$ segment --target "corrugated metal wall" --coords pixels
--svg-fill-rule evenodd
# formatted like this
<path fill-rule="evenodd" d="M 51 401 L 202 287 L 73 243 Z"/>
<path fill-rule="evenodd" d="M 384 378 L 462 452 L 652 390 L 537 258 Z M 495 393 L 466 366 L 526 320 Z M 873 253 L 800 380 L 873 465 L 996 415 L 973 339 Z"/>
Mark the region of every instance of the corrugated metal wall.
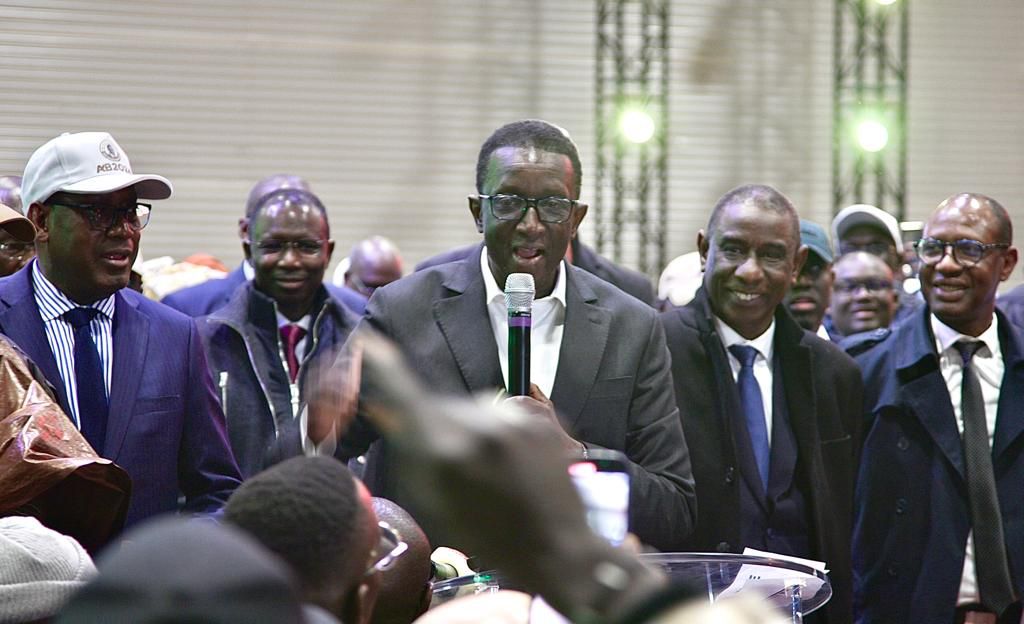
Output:
<path fill-rule="evenodd" d="M 585 199 L 592 185 L 594 13 L 593 0 L 419 0 L 333 1 L 153 0 L 134 2 L 40 0 L 0 5 L 0 173 L 17 173 L 34 147 L 64 130 L 107 129 L 131 155 L 136 170 L 163 173 L 175 182 L 176 197 L 159 205 L 142 241 L 146 257 L 208 251 L 233 264 L 242 256 L 234 228 L 250 185 L 264 175 L 285 170 L 306 176 L 328 205 L 340 258 L 354 241 L 373 233 L 390 236 L 412 262 L 477 237 L 466 207 L 478 145 L 495 126 L 520 117 L 543 117 L 569 129 L 583 155 Z M 826 0 L 679 0 L 671 8 L 670 244 L 675 253 L 688 252 L 716 197 L 735 184 L 754 181 L 773 183 L 792 197 L 805 215 L 826 222 L 830 213 L 831 67 L 832 3 Z M 1019 221 L 1024 215 L 1024 79 L 1024 2 L 993 0 L 983 3 L 911 0 L 910 215 L 920 217 L 946 195 L 964 188 L 991 193 L 1005 202 Z"/>

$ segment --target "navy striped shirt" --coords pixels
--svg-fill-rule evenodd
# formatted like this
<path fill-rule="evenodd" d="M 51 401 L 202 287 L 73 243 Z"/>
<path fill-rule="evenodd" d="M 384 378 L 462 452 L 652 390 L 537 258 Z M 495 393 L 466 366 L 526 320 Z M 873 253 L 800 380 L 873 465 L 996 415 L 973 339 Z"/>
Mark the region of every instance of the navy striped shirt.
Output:
<path fill-rule="evenodd" d="M 100 312 L 92 320 L 89 327 L 92 338 L 96 345 L 103 369 L 107 396 L 109 397 L 112 373 L 112 324 L 115 308 L 115 294 L 86 306 L 80 306 L 72 301 L 44 276 L 37 260 L 33 260 L 32 276 L 35 300 L 41 316 L 49 344 L 54 355 L 67 396 L 70 417 L 80 428 L 74 360 L 74 328 L 61 315 L 77 307 L 96 308 Z"/>

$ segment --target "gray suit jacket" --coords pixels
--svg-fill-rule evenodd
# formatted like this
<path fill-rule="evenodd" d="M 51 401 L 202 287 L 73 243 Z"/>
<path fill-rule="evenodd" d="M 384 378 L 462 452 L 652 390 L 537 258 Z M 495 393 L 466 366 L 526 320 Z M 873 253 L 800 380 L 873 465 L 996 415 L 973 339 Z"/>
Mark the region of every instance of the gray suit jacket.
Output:
<path fill-rule="evenodd" d="M 561 352 L 551 398 L 568 433 L 589 446 L 620 450 L 628 456 L 631 480 L 630 527 L 643 541 L 663 550 L 677 549 L 689 535 L 695 523 L 694 486 L 689 457 L 675 401 L 663 330 L 653 309 L 585 271 L 569 266 L 567 274 L 567 305 Z M 436 391 L 462 395 L 495 390 L 504 386 L 497 351 L 485 301 L 485 287 L 480 271 L 479 252 L 464 259 L 420 271 L 376 291 L 369 302 L 363 322 L 397 342 L 412 367 Z M 389 471 L 388 448 L 372 452 L 366 478 L 377 496 L 389 497 L 397 485 Z M 358 424 L 339 450 L 344 457 L 365 449 L 368 439 Z"/>

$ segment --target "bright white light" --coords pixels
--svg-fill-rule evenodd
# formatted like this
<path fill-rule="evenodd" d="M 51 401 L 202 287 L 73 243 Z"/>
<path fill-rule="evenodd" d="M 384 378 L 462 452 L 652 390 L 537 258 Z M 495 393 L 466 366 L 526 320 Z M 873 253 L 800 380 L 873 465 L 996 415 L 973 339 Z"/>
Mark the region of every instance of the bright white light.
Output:
<path fill-rule="evenodd" d="M 856 130 L 857 141 L 862 149 L 868 152 L 877 152 L 883 149 L 887 144 L 889 136 L 887 129 L 882 123 L 872 120 L 866 120 L 858 124 Z"/>
<path fill-rule="evenodd" d="M 898 0 L 875 0 L 877 4 L 881 5 L 886 6 L 894 4 Z"/>
<path fill-rule="evenodd" d="M 619 124 L 620 131 L 626 140 L 638 144 L 645 143 L 653 137 L 655 130 L 655 123 L 652 117 L 644 110 L 633 109 L 625 111 L 620 117 Z"/>

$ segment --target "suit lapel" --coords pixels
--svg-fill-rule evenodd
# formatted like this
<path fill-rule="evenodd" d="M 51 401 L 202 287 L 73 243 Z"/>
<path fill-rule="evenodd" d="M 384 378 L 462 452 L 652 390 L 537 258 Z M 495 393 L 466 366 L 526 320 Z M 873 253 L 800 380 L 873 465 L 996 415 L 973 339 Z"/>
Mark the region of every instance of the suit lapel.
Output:
<path fill-rule="evenodd" d="M 119 292 L 116 295 L 112 337 L 113 349 L 113 362 L 108 422 L 104 448 L 106 457 L 116 459 L 134 412 L 134 406 L 144 365 L 148 341 L 149 318 L 139 310 Z"/>
<path fill-rule="evenodd" d="M 777 328 L 775 346 L 779 363 L 785 363 L 774 369 L 782 377 L 789 427 L 796 441 L 796 452 L 798 457 L 802 455 L 804 465 L 810 468 L 809 474 L 815 475 L 820 473 L 816 469 L 819 434 L 815 391 L 812 372 L 810 349 L 802 343 L 804 332 L 782 307 L 776 313 Z M 790 477 L 795 469 L 795 460 L 790 466 Z"/>
<path fill-rule="evenodd" d="M 901 396 L 936 445 L 962 478 L 965 474 L 961 440 L 949 392 L 941 373 L 935 349 L 935 340 L 930 330 L 929 311 L 925 305 L 922 310 L 906 320 L 903 324 L 907 331 L 895 333 L 896 343 L 892 346 L 895 350 L 897 374 L 902 381 Z"/>
<path fill-rule="evenodd" d="M 434 317 L 458 367 L 468 390 L 474 392 L 504 387 L 496 346 L 485 299 L 485 289 L 479 266 L 479 250 L 458 263 L 458 267 L 446 280 L 444 286 L 450 291 L 450 295 L 435 302 L 432 309 Z"/>
<path fill-rule="evenodd" d="M 578 276 L 582 270 L 566 264 L 566 301 L 565 320 L 558 364 L 551 399 L 571 431 L 575 427 L 597 378 L 610 330 L 611 312 L 600 306 L 597 296 Z"/>
<path fill-rule="evenodd" d="M 69 414 L 67 391 L 60 374 L 53 352 L 47 339 L 42 319 L 35 301 L 34 293 L 31 283 L 31 272 L 33 264 L 29 263 L 26 267 L 10 278 L 12 286 L 8 294 L 4 296 L 4 302 L 9 305 L 0 314 L 0 330 L 25 352 L 40 369 L 48 381 L 54 386 L 62 408 Z"/>

